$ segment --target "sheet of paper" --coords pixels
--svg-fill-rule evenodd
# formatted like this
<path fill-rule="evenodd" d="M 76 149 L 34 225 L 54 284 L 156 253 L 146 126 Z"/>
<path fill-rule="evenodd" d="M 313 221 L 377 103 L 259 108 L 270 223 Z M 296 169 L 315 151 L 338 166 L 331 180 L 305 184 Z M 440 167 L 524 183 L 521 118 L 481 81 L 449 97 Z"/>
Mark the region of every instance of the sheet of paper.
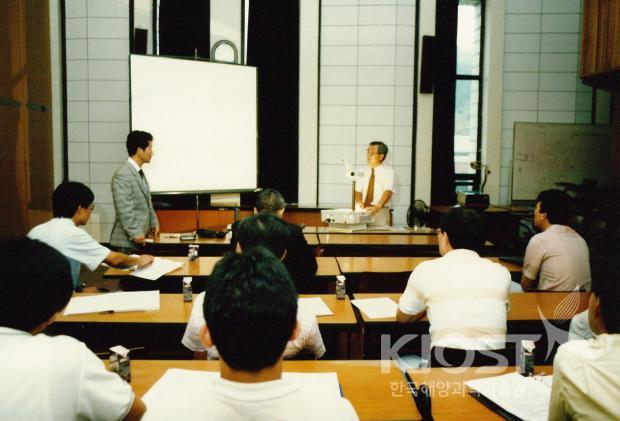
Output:
<path fill-rule="evenodd" d="M 169 369 L 151 388 L 142 398 L 149 409 L 142 420 L 162 420 L 193 419 L 192 414 L 196 414 L 195 406 L 200 405 L 204 406 L 211 396 L 214 381 L 220 377 L 220 372 L 211 372 L 176 369 Z M 337 374 L 333 372 L 327 373 L 290 373 L 284 372 L 283 378 L 295 383 L 305 393 L 312 395 L 317 403 L 340 395 L 340 391 Z"/>
<path fill-rule="evenodd" d="M 160 307 L 160 302 L 159 291 L 154 291 L 119 292 L 80 297 L 75 297 L 70 300 L 65 310 L 64 315 L 96 313 L 109 311 L 120 312 L 158 310 Z"/>
<path fill-rule="evenodd" d="M 515 372 L 503 375 L 471 380 L 464 382 L 468 387 L 480 393 L 508 412 L 524 420 L 541 421 L 546 421 L 548 417 L 548 412 L 551 390 L 548 380 L 541 380 L 531 377 L 523 377 L 518 373 Z"/>
<path fill-rule="evenodd" d="M 395 317 L 398 306 L 394 301 L 386 297 L 382 297 L 380 298 L 356 299 L 351 301 L 351 303 L 361 310 L 368 318 L 373 319 Z"/>
<path fill-rule="evenodd" d="M 159 257 L 155 257 L 153 263 L 143 268 L 135 270 L 131 275 L 134 276 L 150 280 L 156 280 L 162 276 L 179 268 L 183 266 L 183 263 L 166 259 Z"/>
<path fill-rule="evenodd" d="M 313 314 L 316 316 L 326 316 L 333 315 L 333 313 L 325 303 L 322 298 L 318 297 L 313 297 L 311 298 L 299 298 L 298 303 L 299 311 L 309 314 Z"/>

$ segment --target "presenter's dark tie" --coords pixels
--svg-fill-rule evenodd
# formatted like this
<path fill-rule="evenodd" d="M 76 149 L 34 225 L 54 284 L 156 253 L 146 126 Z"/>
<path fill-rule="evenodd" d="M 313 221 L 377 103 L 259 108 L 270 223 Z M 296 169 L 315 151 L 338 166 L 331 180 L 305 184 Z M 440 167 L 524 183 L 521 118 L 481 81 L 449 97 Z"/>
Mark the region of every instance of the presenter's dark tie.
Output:
<path fill-rule="evenodd" d="M 371 206 L 371 202 L 373 201 L 374 195 L 374 185 L 375 179 L 374 168 L 372 168 L 371 171 L 371 175 L 369 179 L 369 182 L 367 191 L 364 203 L 364 207 L 368 207 Z"/>
<path fill-rule="evenodd" d="M 143 170 L 140 169 L 139 172 L 139 174 L 144 182 L 145 178 Z"/>

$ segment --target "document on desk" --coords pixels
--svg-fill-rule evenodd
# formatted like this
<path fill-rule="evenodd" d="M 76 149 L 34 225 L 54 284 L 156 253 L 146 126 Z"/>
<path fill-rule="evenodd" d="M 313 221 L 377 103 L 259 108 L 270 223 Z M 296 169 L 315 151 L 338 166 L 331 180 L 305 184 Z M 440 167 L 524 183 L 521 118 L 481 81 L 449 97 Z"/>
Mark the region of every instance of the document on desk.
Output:
<path fill-rule="evenodd" d="M 318 297 L 314 297 L 310 298 L 299 298 L 298 303 L 299 311 L 303 312 L 307 314 L 312 314 L 316 316 L 329 316 L 333 315 L 333 313 L 323 300 L 322 298 Z"/>
<path fill-rule="evenodd" d="M 170 369 L 143 395 L 143 400 L 148 409 L 142 420 L 174 420 L 195 419 L 197 413 L 205 413 L 205 407 L 209 402 L 209 397 L 213 395 L 220 373 L 216 372 L 198 371 L 178 369 Z M 337 373 L 333 372 L 325 373 L 295 373 L 283 372 L 282 377 L 286 379 L 308 394 L 313 396 L 315 402 L 323 402 L 327 399 L 331 400 L 335 397 L 340 396 L 340 390 Z"/>
<path fill-rule="evenodd" d="M 503 375 L 471 380 L 463 382 L 470 388 L 478 392 L 494 404 L 515 417 L 525 420 L 538 421 L 536 420 L 546 421 L 548 417 L 548 413 L 551 391 L 551 380 L 552 376 L 536 377 L 523 377 L 518 373 L 515 372 Z"/>
<path fill-rule="evenodd" d="M 132 276 L 138 277 L 150 280 L 156 280 L 162 276 L 179 268 L 183 266 L 184 263 L 162 258 L 160 257 L 155 257 L 153 263 L 145 267 L 136 270 L 131 273 Z"/>
<path fill-rule="evenodd" d="M 369 319 L 374 319 L 395 317 L 398 306 L 394 301 L 386 297 L 382 297 L 380 298 L 357 299 L 352 300 L 351 303 L 361 310 Z"/>
<path fill-rule="evenodd" d="M 160 300 L 159 291 L 116 292 L 89 296 L 75 297 L 71 298 L 64 312 L 66 316 L 70 315 L 107 312 L 121 312 L 140 311 L 159 310 L 160 306 Z"/>

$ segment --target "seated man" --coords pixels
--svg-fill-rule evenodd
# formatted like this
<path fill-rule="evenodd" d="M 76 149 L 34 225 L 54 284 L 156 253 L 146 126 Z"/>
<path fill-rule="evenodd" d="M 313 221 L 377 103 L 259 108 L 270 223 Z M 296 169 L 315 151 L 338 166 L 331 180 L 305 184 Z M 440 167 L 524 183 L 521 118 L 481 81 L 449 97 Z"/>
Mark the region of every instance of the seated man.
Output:
<path fill-rule="evenodd" d="M 619 264 L 609 264 L 609 273 L 605 276 L 595 278 L 592 284 L 592 292 L 590 296 L 588 313 L 591 330 L 595 336 L 591 339 L 570 341 L 560 346 L 554 360 L 553 382 L 548 420 L 581 419 L 601 420 L 606 419 L 617 419 L 620 412 L 620 333 L 620 287 Z"/>
<path fill-rule="evenodd" d="M 592 330 L 589 324 L 589 312 L 590 311 L 586 310 L 572 317 L 569 328 L 568 338 L 569 342 L 571 340 L 590 339 L 594 337 Z"/>
<path fill-rule="evenodd" d="M 317 270 L 317 265 L 315 257 L 304 236 L 301 227 L 298 225 L 286 222 L 289 234 L 286 246 L 287 252 L 282 262 L 285 266 L 293 278 L 294 282 L 299 283 L 305 277 L 314 277 Z M 258 193 L 254 210 L 255 213 L 270 213 L 282 219 L 284 213 L 286 204 L 281 193 L 274 189 L 265 189 Z M 239 224 L 239 220 L 231 226 L 232 233 L 231 244 L 233 250 L 236 249 L 238 240 L 237 235 L 237 231 Z"/>
<path fill-rule="evenodd" d="M 284 221 L 270 214 L 259 213 L 246 218 L 239 223 L 238 234 L 239 241 L 236 251 L 241 252 L 257 246 L 263 246 L 281 259 L 287 254 L 286 241 L 289 231 Z M 325 347 L 320 333 L 316 316 L 299 311 L 297 315 L 300 328 L 299 333 L 295 339 L 288 342 L 284 350 L 284 358 L 290 358 L 303 351 L 311 353 L 315 358 L 320 358 L 325 352 Z M 214 347 L 205 349 L 200 339 L 199 331 L 206 324 L 202 312 L 202 305 L 206 293 L 202 292 L 195 297 L 190 318 L 183 337 L 182 342 L 185 346 L 195 352 L 207 352 L 207 358 L 212 359 L 219 358 L 219 354 Z"/>
<path fill-rule="evenodd" d="M 536 201 L 533 223 L 536 229 L 542 231 L 531 238 L 526 249 L 521 284 L 524 290 L 570 291 L 577 289 L 589 290 L 591 281 L 588 246 L 585 241 L 580 235 L 567 225 L 571 214 L 571 198 L 565 193 L 558 190 L 546 190 L 539 194 Z"/>
<path fill-rule="evenodd" d="M 81 264 L 86 265 L 92 272 L 103 262 L 113 266 L 129 267 L 135 265 L 142 267 L 152 263 L 154 256 L 146 255 L 135 257 L 129 256 L 122 253 L 114 252 L 103 246 L 95 240 L 85 231 L 77 227 L 87 224 L 94 206 L 94 194 L 88 187 L 81 183 L 75 182 L 64 182 L 57 187 L 53 195 L 53 219 L 35 227 L 28 233 L 28 237 L 44 242 L 56 249 L 67 258 L 70 263 L 74 289 L 81 289 L 79 279 Z"/>
<path fill-rule="evenodd" d="M 406 288 L 400 300 L 396 316 L 398 321 L 402 323 L 415 321 L 427 313 L 430 326 L 429 332 L 433 346 L 466 350 L 494 350 L 504 348 L 506 335 L 506 314 L 508 309 L 511 280 L 509 271 L 499 264 L 480 257 L 478 253 L 484 245 L 486 231 L 483 217 L 476 211 L 465 208 L 454 208 L 442 217 L 438 234 L 439 252 L 443 257 L 419 264 L 411 274 Z"/>
<path fill-rule="evenodd" d="M 164 407 L 171 407 L 168 414 L 153 414 L 168 419 L 253 420 L 291 419 L 320 420 L 330 419 L 347 420 L 357 419 L 356 413 L 349 402 L 337 394 L 331 398 L 317 402 L 313 393 L 282 377 L 282 355 L 288 341 L 295 340 L 300 328 L 296 321 L 297 307 L 297 295 L 290 276 L 281 262 L 263 247 L 256 247 L 241 254 L 229 253 L 218 262 L 207 282 L 203 313 L 207 323 L 201 328 L 200 337 L 205 347 L 216 346 L 220 354 L 220 377 L 210 382 L 208 386 L 192 390 L 191 396 L 185 396 L 184 402 L 174 401 Z"/>
<path fill-rule="evenodd" d="M 50 337 L 41 332 L 51 323 L 67 304 L 72 294 L 72 281 L 69 263 L 58 251 L 43 243 L 25 238 L 0 243 L 0 263 L 3 269 L 0 278 L 0 367 L 1 374 L 0 389 L 0 420 L 121 420 L 139 420 L 145 411 L 145 406 L 141 400 L 135 397 L 130 386 L 117 375 L 106 370 L 101 360 L 96 356 L 81 342 L 67 336 Z"/>

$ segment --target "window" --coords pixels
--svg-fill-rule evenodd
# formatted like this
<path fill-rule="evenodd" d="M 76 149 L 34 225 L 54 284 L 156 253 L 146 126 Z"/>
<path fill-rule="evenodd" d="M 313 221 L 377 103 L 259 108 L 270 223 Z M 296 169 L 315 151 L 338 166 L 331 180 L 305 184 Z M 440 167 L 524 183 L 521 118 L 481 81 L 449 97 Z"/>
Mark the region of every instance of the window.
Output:
<path fill-rule="evenodd" d="M 471 163 L 481 159 L 481 141 L 480 137 L 481 119 L 481 96 L 482 82 L 481 78 L 483 37 L 483 19 L 484 13 L 482 0 L 459 0 L 458 4 L 456 45 L 456 77 L 454 111 L 454 153 L 455 191 L 468 191 L 480 189 L 480 170 L 472 168 Z"/>

